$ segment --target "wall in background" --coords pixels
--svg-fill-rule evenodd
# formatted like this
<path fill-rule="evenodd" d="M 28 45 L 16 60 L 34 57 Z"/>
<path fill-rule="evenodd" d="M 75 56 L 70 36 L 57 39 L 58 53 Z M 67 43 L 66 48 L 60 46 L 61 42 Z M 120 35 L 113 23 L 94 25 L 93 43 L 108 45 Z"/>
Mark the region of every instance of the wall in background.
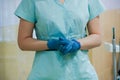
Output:
<path fill-rule="evenodd" d="M 32 64 L 34 56 L 34 52 L 28 51 L 21 51 L 18 47 L 16 42 L 0 42 L 0 80 L 26 80 L 32 66 Z"/>
<path fill-rule="evenodd" d="M 105 5 L 106 9 L 110 10 L 113 9 L 119 9 L 120 7 L 119 3 L 120 5 L 120 0 L 101 0 L 104 5 Z"/>
<path fill-rule="evenodd" d="M 18 25 L 18 21 L 19 23 L 18 19 L 14 14 L 14 12 L 20 1 L 21 0 L 11 0 L 13 1 L 5 0 L 1 0 L 3 1 L 0 0 L 0 11 L 1 11 L 0 14 L 0 42 L 3 42 L 16 41 L 16 29 L 13 29 L 16 27 L 14 26 L 18 27 L 15 25 Z"/>
<path fill-rule="evenodd" d="M 97 71 L 99 78 L 99 80 L 113 80 L 113 75 L 112 66 L 113 68 L 112 59 L 112 53 L 108 52 L 104 47 L 104 44 L 103 44 L 99 47 L 91 50 L 93 51 L 91 51 L 92 55 L 91 53 L 92 58 L 92 62 L 95 67 L 95 68 Z M 115 27 L 116 29 L 116 43 L 118 44 L 119 41 L 118 41 L 120 38 L 120 9 L 116 10 L 109 10 L 103 13 L 100 17 L 100 22 L 102 27 L 103 33 L 103 42 L 110 42 L 111 44 L 112 40 L 112 27 Z"/>

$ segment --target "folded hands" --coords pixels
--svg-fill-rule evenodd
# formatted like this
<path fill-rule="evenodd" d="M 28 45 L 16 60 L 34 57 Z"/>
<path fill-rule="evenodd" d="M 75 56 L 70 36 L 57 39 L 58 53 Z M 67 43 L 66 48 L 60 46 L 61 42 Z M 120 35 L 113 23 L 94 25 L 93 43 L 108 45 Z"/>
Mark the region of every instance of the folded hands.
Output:
<path fill-rule="evenodd" d="M 78 43 L 78 41 L 74 39 L 68 39 L 59 37 L 61 38 L 57 39 L 52 39 L 48 40 L 48 41 L 47 45 L 50 50 L 59 50 L 63 55 L 67 55 L 66 54 L 75 52 L 81 48 L 81 45 L 79 41 Z"/>

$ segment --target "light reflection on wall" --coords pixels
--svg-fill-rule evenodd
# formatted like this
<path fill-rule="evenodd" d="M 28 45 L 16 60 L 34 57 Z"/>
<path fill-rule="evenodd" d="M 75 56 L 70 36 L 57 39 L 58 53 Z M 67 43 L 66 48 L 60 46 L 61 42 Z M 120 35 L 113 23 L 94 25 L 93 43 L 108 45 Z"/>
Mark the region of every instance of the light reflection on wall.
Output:
<path fill-rule="evenodd" d="M 19 22 L 19 20 L 14 14 L 15 11 L 17 7 L 21 0 L 0 0 L 0 42 L 5 42 L 14 41 L 18 40 L 16 39 L 17 35 L 17 30 Z M 35 38 L 35 34 L 34 32 L 34 36 Z"/>
<path fill-rule="evenodd" d="M 110 10 L 113 9 L 120 9 L 120 0 L 101 0 L 106 8 L 106 9 Z"/>
<path fill-rule="evenodd" d="M 16 31 L 18 23 L 18 19 L 14 14 L 14 12 L 20 1 L 21 0 L 0 0 L 0 12 L 1 10 L 0 15 L 0 41 L 15 41 L 16 39 L 16 35 L 17 37 L 16 32 Z"/>
<path fill-rule="evenodd" d="M 1 10 L 0 15 L 1 15 L 0 18 L 0 27 L 13 25 L 18 23 L 18 19 L 14 14 L 14 12 L 20 1 L 21 0 L 0 0 L 0 12 Z"/>

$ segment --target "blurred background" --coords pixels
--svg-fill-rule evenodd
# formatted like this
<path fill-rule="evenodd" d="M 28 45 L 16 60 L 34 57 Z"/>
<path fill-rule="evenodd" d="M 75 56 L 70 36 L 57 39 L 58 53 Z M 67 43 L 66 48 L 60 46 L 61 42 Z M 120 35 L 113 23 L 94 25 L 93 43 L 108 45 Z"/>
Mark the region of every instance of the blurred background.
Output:
<path fill-rule="evenodd" d="M 14 14 L 14 12 L 20 2 L 20 0 L 0 0 L 0 80 L 26 80 L 27 77 L 31 69 L 33 60 L 34 58 L 34 52 L 32 51 L 22 51 L 18 48 L 17 41 L 17 32 L 18 28 L 19 20 Z M 116 44 L 118 44 L 120 37 L 120 4 L 120 0 L 101 0 L 103 3 L 106 9 L 106 11 L 100 15 L 100 25 L 102 26 L 103 40 L 103 44 L 99 47 L 93 49 L 89 51 L 89 55 L 90 59 L 96 70 L 98 74 L 99 80 L 113 80 L 113 70 L 112 57 L 112 53 L 106 50 L 104 46 L 104 42 L 108 42 L 111 43 L 112 39 L 112 27 L 115 27 L 116 29 Z M 117 58 L 118 60 L 118 57 Z"/>

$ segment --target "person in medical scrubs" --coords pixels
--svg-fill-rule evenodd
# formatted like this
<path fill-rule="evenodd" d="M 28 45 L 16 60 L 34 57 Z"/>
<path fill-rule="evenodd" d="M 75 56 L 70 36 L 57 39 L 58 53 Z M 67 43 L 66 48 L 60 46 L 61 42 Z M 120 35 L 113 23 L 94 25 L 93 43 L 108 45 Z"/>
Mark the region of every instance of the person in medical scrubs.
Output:
<path fill-rule="evenodd" d="M 18 43 L 19 47 L 23 50 L 36 51 L 34 60 L 32 68 L 27 80 L 98 80 L 98 78 L 96 72 L 94 68 L 91 64 L 89 60 L 88 54 L 88 50 L 93 48 L 96 47 L 100 46 L 101 42 L 101 28 L 99 22 L 99 16 L 104 10 L 103 6 L 100 0 L 22 0 L 15 12 L 15 15 L 19 17 L 20 19 L 19 29 L 18 34 Z M 34 29 L 36 33 L 36 40 L 32 35 Z"/>

